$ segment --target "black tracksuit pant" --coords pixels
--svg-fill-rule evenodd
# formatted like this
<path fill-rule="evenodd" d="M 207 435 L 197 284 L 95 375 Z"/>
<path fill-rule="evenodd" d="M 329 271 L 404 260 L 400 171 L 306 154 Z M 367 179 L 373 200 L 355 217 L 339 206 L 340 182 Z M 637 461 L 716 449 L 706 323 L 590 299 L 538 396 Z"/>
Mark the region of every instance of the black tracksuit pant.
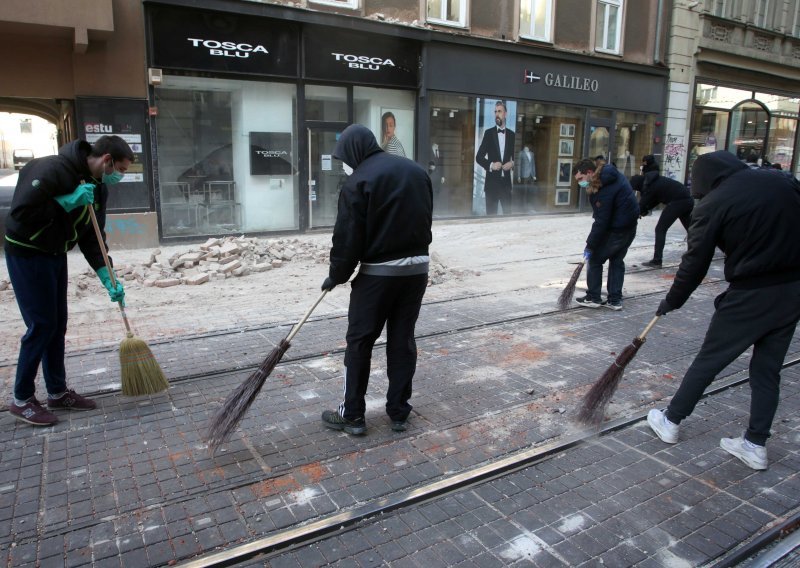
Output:
<path fill-rule="evenodd" d="M 413 407 L 408 403 L 412 393 L 412 380 L 416 369 L 417 353 L 414 330 L 427 284 L 427 274 L 404 276 L 380 276 L 360 274 L 352 281 L 348 317 L 347 346 L 345 354 L 345 386 L 344 399 L 338 411 L 345 419 L 354 420 L 363 418 L 366 410 L 365 397 L 368 385 L 373 347 L 386 324 L 387 330 L 387 371 L 389 386 L 387 394 L 386 411 L 392 421 L 405 421 Z"/>
<path fill-rule="evenodd" d="M 701 349 L 687 371 L 678 390 L 666 410 L 666 417 L 675 424 L 691 414 L 706 388 L 723 369 L 751 346 L 753 346 L 749 369 L 751 400 L 749 425 L 744 437 L 755 444 L 765 445 L 779 401 L 780 370 L 800 316 L 800 281 L 747 290 L 730 288 L 715 299 L 716 310 L 712 318 Z"/>
<path fill-rule="evenodd" d="M 663 258 L 663 250 L 665 245 L 667 232 L 678 218 L 687 231 L 690 225 L 691 218 L 691 214 L 694 204 L 694 200 L 690 198 L 669 202 L 662 211 L 655 229 L 655 242 L 653 260 L 656 262 L 662 262 Z"/>

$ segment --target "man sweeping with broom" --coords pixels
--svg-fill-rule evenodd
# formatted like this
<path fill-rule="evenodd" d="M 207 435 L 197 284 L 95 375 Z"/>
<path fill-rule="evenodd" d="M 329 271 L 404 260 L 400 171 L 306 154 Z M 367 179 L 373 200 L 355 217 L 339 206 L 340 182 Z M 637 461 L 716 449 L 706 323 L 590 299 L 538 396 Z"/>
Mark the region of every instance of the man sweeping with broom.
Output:
<path fill-rule="evenodd" d="M 106 186 L 119 182 L 135 157 L 124 139 L 117 136 L 103 136 L 92 145 L 80 139 L 62 147 L 57 155 L 32 160 L 20 172 L 7 220 L 4 246 L 8 270 L 19 308 L 27 329 L 21 341 L 13 397 L 8 409 L 13 417 L 37 426 L 51 426 L 59 420 L 50 410 L 85 411 L 95 409 L 96 403 L 67 388 L 64 358 L 67 321 L 67 252 L 77 245 L 106 288 L 112 301 L 121 302 L 125 296 L 121 282 L 113 285 L 87 209 L 94 206 L 101 226 L 104 226 L 108 190 Z M 48 395 L 45 407 L 35 396 L 35 379 L 40 362 Z"/>
<path fill-rule="evenodd" d="M 678 390 L 665 410 L 652 409 L 647 418 L 649 425 L 662 441 L 672 444 L 677 443 L 681 421 L 691 415 L 702 394 L 718 374 L 748 348 L 753 346 L 749 370 L 751 397 L 749 425 L 742 437 L 721 439 L 721 447 L 753 469 L 763 470 L 768 468 L 766 444 L 779 400 L 780 370 L 800 316 L 800 183 L 771 170 L 751 169 L 726 150 L 701 155 L 692 166 L 692 195 L 701 201 L 694 209 L 688 235 L 688 249 L 683 257 L 674 282 L 655 314 L 663 315 L 682 306 L 704 278 L 717 246 L 725 253 L 724 275 L 731 286 L 713 301 L 716 309 L 699 352 L 687 371 Z"/>
<path fill-rule="evenodd" d="M 344 129 L 332 155 L 343 162 L 348 178 L 341 190 L 330 258 L 329 275 L 321 286 L 324 291 L 348 281 L 360 261 L 359 273 L 352 282 L 346 340 L 344 398 L 337 410 L 325 410 L 322 415 L 324 426 L 354 435 L 366 433 L 365 398 L 370 372 L 372 349 L 383 328 L 387 325 L 387 372 L 389 383 L 386 407 L 393 431 L 406 431 L 417 356 L 414 330 L 427 284 L 432 217 L 432 185 L 427 173 L 413 161 L 388 154 L 381 149 L 371 131 L 357 124 Z"/>

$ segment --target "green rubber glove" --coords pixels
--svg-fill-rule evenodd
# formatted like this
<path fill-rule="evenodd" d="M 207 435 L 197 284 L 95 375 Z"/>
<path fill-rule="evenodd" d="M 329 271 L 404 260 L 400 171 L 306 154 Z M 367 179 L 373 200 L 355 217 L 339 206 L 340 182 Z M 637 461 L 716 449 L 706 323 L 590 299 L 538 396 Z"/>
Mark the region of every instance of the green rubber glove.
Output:
<path fill-rule="evenodd" d="M 94 193 L 95 185 L 91 183 L 81 183 L 71 194 L 61 195 L 53 198 L 68 212 L 80 207 L 93 203 L 94 199 Z"/>
<path fill-rule="evenodd" d="M 116 288 L 113 284 L 107 267 L 104 266 L 96 270 L 97 275 L 107 290 L 111 301 L 116 302 L 121 302 L 123 307 L 125 306 L 124 299 L 125 293 L 123 285 L 118 279 L 116 282 Z"/>

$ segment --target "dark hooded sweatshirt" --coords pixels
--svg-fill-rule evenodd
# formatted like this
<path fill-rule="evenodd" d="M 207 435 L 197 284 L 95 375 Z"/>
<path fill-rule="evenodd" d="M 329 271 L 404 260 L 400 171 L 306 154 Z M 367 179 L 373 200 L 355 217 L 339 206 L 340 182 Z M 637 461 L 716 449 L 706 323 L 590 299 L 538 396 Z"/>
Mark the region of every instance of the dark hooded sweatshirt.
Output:
<path fill-rule="evenodd" d="M 672 286 L 666 298 L 671 307 L 680 308 L 706 275 L 716 247 L 720 248 L 725 255 L 724 275 L 732 288 L 751 289 L 800 280 L 800 183 L 770 170 L 749 168 L 728 151 L 716 151 L 699 157 L 692 166 L 692 195 L 701 200 L 694 208 L 688 235 L 688 249 L 684 255 Z"/>
<path fill-rule="evenodd" d="M 659 204 L 668 204 L 677 201 L 691 199 L 690 192 L 684 185 L 677 181 L 666 177 L 660 176 L 657 171 L 651 171 L 642 176 L 633 176 L 630 181 L 634 190 L 641 192 L 641 198 L 639 203 L 640 211 L 640 215 L 645 216 L 654 208 Z"/>
<path fill-rule="evenodd" d="M 378 145 L 372 132 L 362 125 L 351 125 L 342 132 L 332 155 L 354 169 L 341 190 L 338 201 L 338 212 L 333 234 L 329 276 L 337 284 L 346 283 L 359 263 L 383 263 L 411 257 L 428 255 L 428 247 L 432 240 L 432 188 L 430 179 L 425 171 L 413 161 L 386 153 Z M 427 263 L 410 270 L 407 266 L 387 267 L 383 272 L 374 270 L 369 273 L 389 275 L 403 275 L 427 272 Z"/>
<path fill-rule="evenodd" d="M 76 208 L 69 212 L 64 210 L 54 197 L 72 193 L 84 181 L 97 184 L 94 193 L 94 208 L 102 232 L 105 222 L 105 211 L 108 194 L 106 186 L 93 179 L 87 161 L 92 146 L 85 141 L 79 140 L 67 144 L 60 149 L 58 155 L 34 159 L 21 169 L 6 222 L 5 249 L 6 254 L 27 256 L 36 255 L 56 255 L 66 253 L 77 244 L 91 267 L 96 270 L 104 265 L 104 260 L 92 225 L 87 206 Z"/>
<path fill-rule="evenodd" d="M 637 226 L 639 212 L 639 206 L 635 195 L 627 179 L 612 165 L 606 164 L 600 173 L 601 186 L 598 192 L 589 195 L 589 200 L 592 206 L 594 220 L 585 247 L 590 250 L 596 250 L 607 239 L 610 232 L 628 230 Z"/>

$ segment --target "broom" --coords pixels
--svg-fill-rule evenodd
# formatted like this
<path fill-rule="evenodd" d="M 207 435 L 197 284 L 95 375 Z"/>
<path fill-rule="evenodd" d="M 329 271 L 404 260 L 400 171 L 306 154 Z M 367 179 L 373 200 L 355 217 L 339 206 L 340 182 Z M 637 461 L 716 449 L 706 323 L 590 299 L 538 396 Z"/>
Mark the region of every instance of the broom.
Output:
<path fill-rule="evenodd" d="M 583 269 L 585 264 L 588 259 L 585 253 L 582 260 L 574 270 L 572 275 L 569 281 L 559 297 L 558 302 L 558 307 L 563 310 L 568 308 L 571 305 L 577 282 Z"/>
<path fill-rule="evenodd" d="M 656 315 L 645 328 L 642 333 L 626 346 L 616 359 L 585 395 L 578 417 L 579 421 L 586 424 L 599 424 L 603 419 L 606 407 L 614 393 L 621 379 L 626 367 L 637 353 L 646 340 L 646 336 L 661 316 Z"/>
<path fill-rule="evenodd" d="M 291 341 L 314 310 L 326 295 L 327 290 L 323 290 L 315 302 L 306 312 L 301 319 L 271 352 L 255 372 L 250 375 L 247 379 L 228 396 L 221 407 L 212 418 L 206 437 L 209 448 L 213 456 L 218 447 L 228 439 L 244 416 L 262 387 L 266 379 L 274 369 L 290 346 Z"/>
<path fill-rule="evenodd" d="M 134 336 L 127 318 L 123 302 L 119 300 L 118 304 L 127 332 L 126 338 L 122 340 L 119 351 L 121 370 L 121 381 L 123 395 L 134 396 L 153 394 L 165 390 L 170 386 L 163 372 L 148 346 L 143 340 Z M 88 208 L 98 242 L 113 286 L 116 287 L 117 281 L 107 253 L 102 234 L 92 204 Z"/>

